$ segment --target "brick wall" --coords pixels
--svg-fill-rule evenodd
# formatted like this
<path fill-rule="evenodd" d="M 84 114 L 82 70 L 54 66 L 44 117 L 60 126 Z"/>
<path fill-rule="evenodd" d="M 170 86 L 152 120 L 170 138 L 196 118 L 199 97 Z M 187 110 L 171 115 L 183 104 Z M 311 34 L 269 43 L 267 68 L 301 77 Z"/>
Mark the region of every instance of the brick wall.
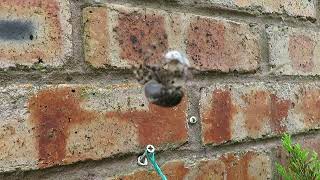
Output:
<path fill-rule="evenodd" d="M 320 81 L 320 39 L 318 17 L 318 1 L 314 0 L 181 0 L 159 1 L 115 0 L 0 0 L 0 179 L 160 179 L 150 167 L 137 166 L 137 156 L 142 153 L 147 144 L 155 145 L 159 162 L 169 179 L 278 179 L 275 169 L 275 162 L 285 158 L 279 147 L 279 137 L 284 131 L 294 135 L 295 141 L 320 153 Z M 179 50 L 185 53 L 196 71 L 193 79 L 186 89 L 187 95 L 176 108 L 163 108 L 148 103 L 143 94 L 142 88 L 133 78 L 129 68 L 142 62 L 143 58 L 148 54 L 152 63 L 159 62 L 167 50 Z M 194 115 L 198 120 L 197 124 L 189 124 L 188 119 Z"/>

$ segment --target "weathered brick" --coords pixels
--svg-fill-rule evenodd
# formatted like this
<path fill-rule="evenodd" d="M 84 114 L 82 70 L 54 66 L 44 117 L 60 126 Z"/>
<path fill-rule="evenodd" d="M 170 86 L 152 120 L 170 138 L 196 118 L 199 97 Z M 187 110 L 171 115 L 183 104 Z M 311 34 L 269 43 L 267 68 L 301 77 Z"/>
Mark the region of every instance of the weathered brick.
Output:
<path fill-rule="evenodd" d="M 7 171 L 15 168 L 28 169 L 46 168 L 55 165 L 66 164 L 89 159 L 99 159 L 119 154 L 137 152 L 149 144 L 154 144 L 158 149 L 181 145 L 187 141 L 187 132 L 185 123 L 187 104 L 187 98 L 176 108 L 162 108 L 154 105 L 148 104 L 142 93 L 142 88 L 136 84 L 117 84 L 104 87 L 82 85 L 30 86 L 15 85 L 0 88 L 0 112 L 1 118 L 0 125 L 1 129 L 0 133 L 0 171 Z"/>
<path fill-rule="evenodd" d="M 307 17 L 316 18 L 316 13 L 315 0 L 281 0 L 277 1 L 271 0 L 209 0 L 211 1 L 205 0 L 200 0 L 196 1 L 190 0 L 177 0 L 178 3 L 185 5 L 199 6 L 208 8 L 209 7 L 221 8 L 226 9 L 224 8 L 235 10 L 245 11 L 254 14 L 285 14 L 290 16 Z"/>
<path fill-rule="evenodd" d="M 104 64 L 108 64 L 108 55 L 109 46 L 108 42 L 109 38 L 108 29 L 108 13 L 107 8 L 99 7 L 88 7 L 83 10 L 83 16 L 85 40 L 85 60 L 95 67 L 103 67 Z"/>
<path fill-rule="evenodd" d="M 106 7 L 91 7 L 83 9 L 84 17 L 84 21 L 85 29 L 84 34 L 86 45 L 85 47 L 86 61 L 90 63 L 95 67 L 103 67 L 106 65 L 121 68 L 126 68 L 134 65 L 141 64 L 145 59 L 149 63 L 159 62 L 168 48 L 168 43 L 165 16 L 163 15 L 163 11 L 159 10 L 136 8 L 111 4 L 107 4 Z M 94 15 L 92 16 L 88 16 L 88 12 Z M 97 26 L 100 26 L 99 30 L 97 30 Z"/>
<path fill-rule="evenodd" d="M 176 180 L 182 179 L 185 177 L 189 170 L 185 165 L 186 164 L 182 161 L 170 161 L 162 166 L 163 173 L 167 176 L 167 178 L 171 180 L 171 179 Z M 137 180 L 141 179 L 148 180 L 153 180 L 160 179 L 159 175 L 154 171 L 138 170 L 128 175 L 124 175 L 119 177 L 110 178 L 110 179 L 119 180 Z"/>
<path fill-rule="evenodd" d="M 188 30 L 186 51 L 189 57 L 197 68 L 201 70 L 214 70 L 226 72 L 233 71 L 252 71 L 257 70 L 260 58 L 259 38 L 257 34 L 251 31 L 254 28 L 250 28 L 249 25 L 230 21 L 220 20 L 203 17 L 194 17 L 191 21 L 190 26 Z"/>
<path fill-rule="evenodd" d="M 243 71 L 241 72 L 255 71 L 259 66 L 260 57 L 259 28 L 243 23 L 239 23 L 227 20 L 210 18 L 191 14 L 174 13 L 148 8 L 144 9 L 115 5 L 107 3 L 107 7 L 91 8 L 84 9 L 85 18 L 84 23 L 85 28 L 84 35 L 86 44 L 85 48 L 86 60 L 96 67 L 102 67 L 105 65 L 121 68 L 125 68 L 142 63 L 145 59 L 147 63 L 160 63 L 165 53 L 170 49 L 175 49 L 187 54 L 191 62 L 196 69 L 204 71 L 221 71 L 225 72 L 234 71 Z M 87 17 L 90 11 L 94 14 L 94 21 L 89 21 Z M 113 45 L 109 47 L 108 43 Z"/>
<path fill-rule="evenodd" d="M 309 138 L 307 137 L 302 139 L 300 142 L 304 148 L 305 148 L 311 151 L 315 151 L 320 157 L 320 136 L 316 136 L 316 137 Z"/>
<path fill-rule="evenodd" d="M 193 179 L 224 179 L 231 180 L 236 179 L 243 180 L 256 179 L 254 180 L 263 179 L 270 179 L 272 174 L 271 169 L 271 163 L 270 159 L 266 154 L 249 151 L 243 154 L 231 153 L 226 154 L 222 156 L 215 160 L 204 160 L 200 162 L 196 169 L 196 172 Z"/>
<path fill-rule="evenodd" d="M 148 62 L 157 62 L 163 58 L 163 54 L 167 51 L 168 47 L 168 43 L 167 36 L 165 28 L 165 21 L 164 16 L 158 13 L 149 13 L 133 11 L 129 9 L 121 11 L 118 15 L 118 23 L 115 29 L 119 43 L 120 47 L 120 58 L 135 62 L 129 64 L 143 63 L 143 60 L 147 58 Z"/>
<path fill-rule="evenodd" d="M 228 153 L 221 156 L 215 159 L 208 159 L 196 160 L 192 165 L 188 164 L 186 160 L 180 160 L 170 161 L 162 166 L 165 175 L 167 175 L 168 179 L 194 179 L 198 180 L 207 179 L 214 179 L 221 180 L 225 179 L 229 180 L 238 179 L 242 180 L 256 179 L 254 180 L 263 179 L 270 179 L 272 175 L 271 168 L 271 160 L 268 155 L 264 153 L 258 152 L 248 151 L 250 152 L 238 153 Z M 111 179 L 122 179 L 126 180 L 137 179 L 160 179 L 158 175 L 154 171 L 138 170 L 130 174 L 118 177 L 110 178 Z"/>
<path fill-rule="evenodd" d="M 42 62 L 46 65 L 57 66 L 62 65 L 66 58 L 71 55 L 71 45 L 70 38 L 72 30 L 68 21 L 70 17 L 69 6 L 69 2 L 66 0 L 9 0 L 0 0 L 1 5 L 0 10 L 1 14 L 0 23 L 1 26 L 0 31 L 0 63 L 2 68 L 12 66 L 16 64 L 28 65 L 29 66 L 36 62 Z"/>
<path fill-rule="evenodd" d="M 286 14 L 292 16 L 299 16 L 316 18 L 316 14 L 315 1 L 313 0 L 281 0 L 277 1 L 269 0 L 235 0 L 234 2 L 235 6 L 242 8 L 246 8 L 255 11 L 258 7 L 262 12 L 269 13 L 273 13 Z"/>
<path fill-rule="evenodd" d="M 288 84 L 248 83 L 243 85 L 237 84 L 219 84 L 203 90 L 200 103 L 201 105 L 200 109 L 202 121 L 202 139 L 204 144 L 219 144 L 231 141 L 238 141 L 250 138 L 254 139 L 266 136 L 271 136 L 278 135 L 284 132 L 294 133 L 307 131 L 311 129 L 318 129 L 320 126 L 320 115 L 317 110 L 320 99 L 320 89 L 318 84 L 301 85 L 297 84 Z"/>
<path fill-rule="evenodd" d="M 286 75 L 320 75 L 320 61 L 319 63 L 320 56 L 319 52 L 320 52 L 319 44 L 320 34 L 316 32 L 296 28 L 272 26 L 267 29 L 269 36 L 269 45 L 270 51 L 269 53 L 271 66 L 272 65 L 276 67 L 283 66 L 275 73 Z"/>

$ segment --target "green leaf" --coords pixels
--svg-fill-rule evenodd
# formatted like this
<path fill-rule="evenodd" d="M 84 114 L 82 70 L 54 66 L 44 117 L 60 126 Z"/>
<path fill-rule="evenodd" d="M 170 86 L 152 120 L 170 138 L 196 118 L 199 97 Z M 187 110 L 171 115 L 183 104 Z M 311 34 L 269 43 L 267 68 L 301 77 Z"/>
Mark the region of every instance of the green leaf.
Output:
<path fill-rule="evenodd" d="M 286 180 L 320 180 L 320 161 L 316 152 L 311 152 L 302 148 L 303 147 L 299 144 L 292 144 L 291 136 L 288 134 L 284 134 L 281 139 L 283 148 L 288 154 L 289 158 L 286 165 L 282 165 L 278 163 L 276 163 L 276 168 L 279 174 Z"/>

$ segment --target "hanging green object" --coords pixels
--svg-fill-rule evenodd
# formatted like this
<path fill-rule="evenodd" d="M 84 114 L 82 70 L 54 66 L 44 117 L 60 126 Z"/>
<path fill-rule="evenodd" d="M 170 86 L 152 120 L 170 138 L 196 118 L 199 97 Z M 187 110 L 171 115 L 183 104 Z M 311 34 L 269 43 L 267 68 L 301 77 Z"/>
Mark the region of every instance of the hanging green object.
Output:
<path fill-rule="evenodd" d="M 146 149 L 143 155 L 138 157 L 138 164 L 141 165 L 146 166 L 147 164 L 147 159 L 152 164 L 154 168 L 157 173 L 161 178 L 163 180 L 167 180 L 167 179 L 165 175 L 162 171 L 158 164 L 157 163 L 155 157 L 155 149 L 153 145 L 148 145 L 146 148 Z M 143 161 L 143 162 L 140 161 L 144 160 Z"/>

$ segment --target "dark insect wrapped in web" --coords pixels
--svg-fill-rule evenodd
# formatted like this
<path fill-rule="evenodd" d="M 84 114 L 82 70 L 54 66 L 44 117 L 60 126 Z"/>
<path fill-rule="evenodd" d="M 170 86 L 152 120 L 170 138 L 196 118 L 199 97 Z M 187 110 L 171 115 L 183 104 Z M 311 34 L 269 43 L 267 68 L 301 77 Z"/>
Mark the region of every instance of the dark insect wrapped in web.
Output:
<path fill-rule="evenodd" d="M 188 59 L 178 51 L 170 51 L 164 56 L 164 60 L 161 64 L 151 65 L 146 64 L 145 62 L 133 71 L 136 77 L 136 78 L 140 84 L 144 85 L 144 89 L 145 95 L 149 102 L 163 107 L 172 107 L 178 105 L 181 101 L 184 96 L 183 87 L 187 80 L 191 78 L 191 74 L 189 70 L 190 66 Z"/>

